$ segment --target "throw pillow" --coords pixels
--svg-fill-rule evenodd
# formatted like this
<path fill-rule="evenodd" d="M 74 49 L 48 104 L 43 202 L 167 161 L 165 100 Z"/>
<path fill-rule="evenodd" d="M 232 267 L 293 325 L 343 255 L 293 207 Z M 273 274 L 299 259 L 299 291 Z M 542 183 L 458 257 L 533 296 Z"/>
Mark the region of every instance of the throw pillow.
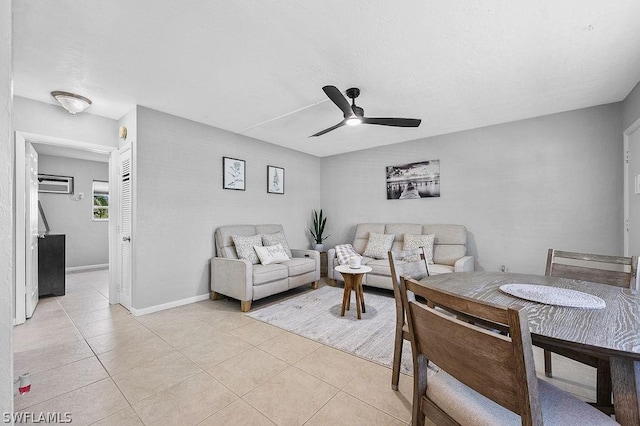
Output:
<path fill-rule="evenodd" d="M 416 235 L 404 233 L 404 243 L 403 250 L 416 249 L 424 246 L 428 264 L 433 264 L 433 251 L 435 238 L 435 234 L 420 235 Z M 416 261 L 420 259 L 420 255 L 414 255 L 412 256 L 407 256 L 404 260 L 408 262 Z"/>
<path fill-rule="evenodd" d="M 283 232 L 279 231 L 272 234 L 262 234 L 262 246 L 272 246 L 280 243 L 289 258 L 293 257 L 285 236 Z"/>
<path fill-rule="evenodd" d="M 254 246 L 262 246 L 262 238 L 261 234 L 257 234 L 252 236 L 232 236 L 238 257 L 241 259 L 247 260 L 253 264 L 259 263 L 258 257 L 254 249 Z"/>
<path fill-rule="evenodd" d="M 274 263 L 279 263 L 291 260 L 280 243 L 272 246 L 254 246 L 254 249 L 263 265 L 266 265 Z"/>
<path fill-rule="evenodd" d="M 363 255 L 367 257 L 371 257 L 377 259 L 388 259 L 388 252 L 391 248 L 396 234 L 384 234 L 372 233 L 370 232 L 367 246 Z"/>
<path fill-rule="evenodd" d="M 349 263 L 349 258 L 353 256 L 357 256 L 361 257 L 355 250 L 351 244 L 342 244 L 335 247 L 336 254 L 339 264 L 343 265 Z"/>

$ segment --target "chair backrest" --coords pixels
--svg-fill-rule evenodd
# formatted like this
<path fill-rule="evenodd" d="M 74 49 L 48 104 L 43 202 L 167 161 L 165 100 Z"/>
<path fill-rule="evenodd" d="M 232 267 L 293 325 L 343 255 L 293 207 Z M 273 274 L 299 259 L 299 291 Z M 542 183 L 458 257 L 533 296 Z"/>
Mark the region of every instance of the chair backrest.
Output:
<path fill-rule="evenodd" d="M 638 257 L 608 256 L 564 251 L 549 249 L 548 254 L 545 275 L 550 276 L 575 279 L 611 285 L 626 288 L 639 289 L 638 264 Z"/>
<path fill-rule="evenodd" d="M 400 280 L 401 276 L 407 276 L 419 280 L 429 275 L 429 267 L 426 258 L 426 253 L 424 247 L 401 251 L 389 251 L 388 256 L 393 287 L 396 305 L 397 321 L 402 321 L 403 325 L 405 322 L 405 313 L 400 294 Z"/>
<path fill-rule="evenodd" d="M 411 278 L 401 277 L 400 292 L 406 310 L 414 362 L 414 377 L 421 377 L 428 381 L 424 372 L 416 371 L 416 368 L 426 368 L 426 363 L 419 359 L 421 355 L 459 381 L 500 405 L 521 416 L 523 424 L 542 424 L 542 415 L 527 316 L 523 307 L 517 306 L 502 307 L 457 295 L 426 286 Z M 508 335 L 499 334 L 431 308 L 432 305 L 482 320 L 484 324 L 491 323 L 508 328 Z M 407 299 L 408 290 L 427 300 L 428 306 Z"/>

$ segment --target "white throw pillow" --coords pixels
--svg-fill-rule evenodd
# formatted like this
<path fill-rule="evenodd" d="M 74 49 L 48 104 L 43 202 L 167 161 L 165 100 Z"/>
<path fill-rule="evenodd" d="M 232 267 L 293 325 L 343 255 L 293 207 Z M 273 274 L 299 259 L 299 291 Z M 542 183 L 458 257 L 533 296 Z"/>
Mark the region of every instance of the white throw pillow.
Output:
<path fill-rule="evenodd" d="M 423 247 L 425 248 L 425 254 L 427 258 L 427 262 L 430 264 L 433 264 L 433 251 L 435 238 L 435 234 L 417 235 L 410 234 L 404 233 L 404 243 L 403 250 L 408 250 Z M 416 261 L 420 259 L 419 254 L 414 256 L 407 256 L 404 260 L 408 262 Z"/>
<path fill-rule="evenodd" d="M 286 252 L 281 244 L 278 244 L 270 246 L 254 246 L 254 249 L 262 264 L 265 265 L 284 262 L 290 260 L 290 259 Z"/>
<path fill-rule="evenodd" d="M 254 249 L 254 246 L 262 246 L 262 238 L 261 234 L 257 234 L 252 236 L 238 236 L 234 235 L 232 236 L 238 257 L 249 261 L 253 264 L 259 263 L 258 257 Z"/>
<path fill-rule="evenodd" d="M 349 258 L 353 256 L 357 256 L 361 257 L 355 250 L 351 244 L 342 244 L 335 247 L 336 256 L 340 265 L 347 264 L 349 263 Z"/>
<path fill-rule="evenodd" d="M 377 259 L 388 259 L 388 251 L 391 250 L 392 246 L 395 236 L 395 234 L 382 234 L 374 233 L 370 232 L 367 246 L 363 255 L 366 257 L 371 257 Z"/>

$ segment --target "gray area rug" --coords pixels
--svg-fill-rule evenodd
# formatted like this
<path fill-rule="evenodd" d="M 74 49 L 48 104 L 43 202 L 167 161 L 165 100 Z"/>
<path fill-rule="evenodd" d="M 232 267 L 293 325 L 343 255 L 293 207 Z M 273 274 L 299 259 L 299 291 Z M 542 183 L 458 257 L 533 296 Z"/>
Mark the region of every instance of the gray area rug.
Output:
<path fill-rule="evenodd" d="M 392 294 L 387 295 L 373 290 L 368 291 L 365 286 L 364 295 L 366 310 L 359 321 L 356 316 L 355 296 L 352 293 L 351 309 L 345 312 L 345 317 L 340 316 L 343 288 L 326 286 L 248 313 L 248 316 L 340 350 L 391 368 L 393 360 L 395 329 L 395 301 Z M 412 365 L 410 342 L 404 341 L 401 369 L 403 373 L 411 374 Z"/>

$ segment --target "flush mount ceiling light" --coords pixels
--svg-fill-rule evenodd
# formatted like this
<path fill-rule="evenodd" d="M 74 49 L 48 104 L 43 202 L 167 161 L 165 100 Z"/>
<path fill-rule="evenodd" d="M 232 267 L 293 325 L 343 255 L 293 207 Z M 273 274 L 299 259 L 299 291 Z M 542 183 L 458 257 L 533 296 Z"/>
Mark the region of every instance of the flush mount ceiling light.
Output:
<path fill-rule="evenodd" d="M 55 100 L 66 110 L 73 115 L 83 111 L 87 108 L 92 104 L 91 100 L 83 96 L 72 93 L 61 91 L 54 91 L 50 93 Z"/>

